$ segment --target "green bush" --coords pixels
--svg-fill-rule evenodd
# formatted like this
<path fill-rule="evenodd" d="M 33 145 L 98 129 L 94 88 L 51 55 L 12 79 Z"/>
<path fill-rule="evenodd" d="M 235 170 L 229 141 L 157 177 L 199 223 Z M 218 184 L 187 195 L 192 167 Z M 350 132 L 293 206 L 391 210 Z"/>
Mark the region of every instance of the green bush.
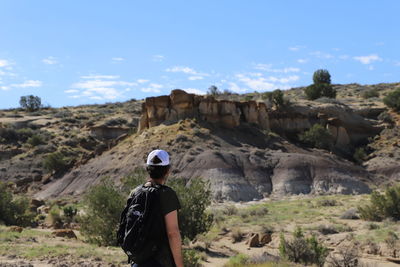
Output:
<path fill-rule="evenodd" d="M 337 90 L 333 89 L 332 85 L 328 84 L 321 83 L 319 84 L 313 84 L 305 88 L 304 91 L 308 100 L 314 100 L 323 97 L 332 98 L 336 98 L 336 91 Z"/>
<path fill-rule="evenodd" d="M 383 100 L 384 104 L 390 108 L 394 109 L 395 111 L 400 112 L 400 88 L 399 88 L 394 91 L 388 94 Z"/>
<path fill-rule="evenodd" d="M 279 250 L 281 257 L 293 262 L 297 263 L 301 263 L 306 265 L 311 264 L 315 264 L 322 267 L 329 252 L 327 248 L 318 242 L 317 238 L 314 235 L 306 239 L 301 228 L 297 228 L 293 234 L 293 240 L 287 241 L 281 233 L 280 241 Z"/>
<path fill-rule="evenodd" d="M 61 210 L 59 206 L 57 205 L 53 205 L 50 209 L 48 215 L 47 220 L 49 224 L 55 228 L 62 228 L 63 224 L 63 220 L 61 216 Z"/>
<path fill-rule="evenodd" d="M 66 170 L 69 164 L 66 157 L 65 156 L 62 152 L 52 152 L 54 153 L 50 153 L 44 158 L 43 163 L 43 167 L 48 171 L 53 172 L 51 171 L 57 172 L 61 172 Z"/>
<path fill-rule="evenodd" d="M 314 124 L 310 129 L 299 136 L 300 141 L 310 146 L 323 149 L 328 149 L 328 150 L 332 147 L 333 143 L 332 135 L 331 134 L 328 129 L 319 124 Z"/>
<path fill-rule="evenodd" d="M 229 262 L 224 266 L 226 267 L 240 267 L 247 264 L 250 258 L 247 255 L 243 254 L 238 254 L 234 256 L 229 258 Z"/>
<path fill-rule="evenodd" d="M 25 197 L 14 197 L 7 187 L 4 183 L 0 182 L 0 222 L 2 222 L 6 225 L 29 226 L 33 223 L 35 215 L 30 210 L 29 203 L 29 199 Z"/>
<path fill-rule="evenodd" d="M 386 123 L 390 124 L 394 124 L 396 122 L 393 119 L 393 118 L 389 113 L 385 111 L 380 114 L 379 113 L 378 119 Z"/>
<path fill-rule="evenodd" d="M 184 266 L 189 267 L 198 267 L 202 266 L 200 263 L 201 259 L 201 255 L 196 250 L 192 249 L 184 249 L 182 250 Z"/>
<path fill-rule="evenodd" d="M 91 188 L 87 194 L 85 195 L 84 202 L 86 206 L 86 215 L 81 216 L 79 220 L 81 227 L 81 233 L 89 242 L 104 246 L 111 245 L 116 245 L 116 232 L 118 228 L 120 215 L 124 207 L 126 199 L 125 195 L 121 193 L 119 189 L 115 187 L 114 183 L 109 178 L 105 178 L 97 185 Z"/>
<path fill-rule="evenodd" d="M 262 94 L 262 99 L 267 100 L 268 100 L 278 108 L 281 107 L 285 106 L 289 103 L 288 102 L 284 97 L 284 96 L 283 92 L 279 89 L 278 89 L 271 92 L 266 92 Z"/>
<path fill-rule="evenodd" d="M 196 178 L 191 180 L 187 185 L 183 179 L 171 179 L 168 184 L 171 187 L 176 191 L 181 204 L 181 209 L 179 212 L 179 218 L 180 230 L 183 238 L 188 238 L 192 240 L 199 234 L 206 232 L 210 229 L 213 220 L 213 216 L 205 210 L 211 203 L 211 191 L 209 185 L 199 178 Z"/>
<path fill-rule="evenodd" d="M 369 89 L 371 90 L 367 90 L 362 93 L 362 97 L 365 99 L 376 97 L 379 97 L 379 93 L 378 89 Z"/>
<path fill-rule="evenodd" d="M 400 220 L 400 185 L 387 188 L 384 195 L 377 191 L 372 192 L 370 199 L 370 203 L 364 206 L 359 207 L 358 210 L 362 219 L 370 221 L 381 221 L 386 218 L 391 218 L 395 220 Z"/>
<path fill-rule="evenodd" d="M 331 84 L 331 76 L 328 70 L 324 69 L 319 69 L 315 71 L 313 75 L 313 80 L 314 84 Z"/>
<path fill-rule="evenodd" d="M 78 210 L 76 206 L 71 204 L 64 206 L 63 209 L 63 217 L 64 217 L 66 222 L 69 223 L 71 223 L 74 219 L 77 214 Z"/>
<path fill-rule="evenodd" d="M 353 159 L 359 164 L 361 164 L 367 159 L 367 155 L 364 148 L 362 147 L 360 147 L 356 149 L 353 155 Z"/>
<path fill-rule="evenodd" d="M 45 144 L 44 139 L 41 135 L 36 135 L 36 134 L 34 135 L 29 138 L 28 137 L 27 143 L 32 146 L 37 146 L 41 144 Z"/>

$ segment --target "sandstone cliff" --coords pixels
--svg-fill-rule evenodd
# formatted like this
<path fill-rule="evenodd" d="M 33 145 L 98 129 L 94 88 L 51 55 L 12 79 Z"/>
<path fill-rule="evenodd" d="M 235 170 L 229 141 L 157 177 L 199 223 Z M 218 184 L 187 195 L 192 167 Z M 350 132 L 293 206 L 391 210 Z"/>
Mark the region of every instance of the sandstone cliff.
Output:
<path fill-rule="evenodd" d="M 210 96 L 201 96 L 189 94 L 182 90 L 176 89 L 168 96 L 151 97 L 146 99 L 142 106 L 142 115 L 140 119 L 138 131 L 140 132 L 147 128 L 153 127 L 162 124 L 160 123 L 169 124 L 175 122 L 181 119 L 190 118 L 195 118 L 229 128 L 236 127 L 243 123 L 249 123 L 258 125 L 261 129 L 268 129 L 269 125 L 266 105 L 263 103 L 258 103 L 254 101 L 242 102 L 221 100 L 219 101 Z"/>

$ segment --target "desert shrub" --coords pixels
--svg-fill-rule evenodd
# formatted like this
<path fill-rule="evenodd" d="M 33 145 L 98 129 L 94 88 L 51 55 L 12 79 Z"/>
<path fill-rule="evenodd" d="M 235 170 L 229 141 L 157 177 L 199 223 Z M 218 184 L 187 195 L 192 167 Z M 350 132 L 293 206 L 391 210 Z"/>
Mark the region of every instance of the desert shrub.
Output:
<path fill-rule="evenodd" d="M 364 206 L 359 207 L 358 210 L 362 219 L 372 221 L 381 221 L 386 218 L 392 218 L 395 220 L 400 220 L 400 185 L 387 188 L 384 195 L 377 191 L 371 192 L 370 203 Z"/>
<path fill-rule="evenodd" d="M 182 250 L 184 266 L 191 267 L 199 267 L 201 266 L 200 261 L 201 261 L 201 257 L 200 253 L 193 249 L 184 249 Z"/>
<path fill-rule="evenodd" d="M 0 141 L 3 142 L 17 142 L 18 140 L 18 134 L 16 130 L 12 127 L 0 127 Z"/>
<path fill-rule="evenodd" d="M 6 225 L 30 226 L 34 220 L 35 215 L 30 210 L 29 199 L 25 197 L 16 197 L 10 192 L 5 183 L 0 182 L 0 222 L 2 222 Z"/>
<path fill-rule="evenodd" d="M 232 229 L 231 233 L 232 241 L 235 243 L 240 242 L 242 241 L 244 237 L 244 233 L 242 231 L 239 227 L 236 227 Z"/>
<path fill-rule="evenodd" d="M 63 220 L 61 214 L 61 210 L 59 206 L 57 205 L 53 205 L 50 209 L 48 215 L 47 220 L 49 224 L 55 228 L 61 228 L 63 224 Z"/>
<path fill-rule="evenodd" d="M 356 149 L 353 155 L 353 158 L 356 163 L 361 164 L 367 159 L 367 155 L 364 148 L 362 147 L 360 147 Z"/>
<path fill-rule="evenodd" d="M 249 259 L 249 256 L 241 253 L 229 258 L 229 262 L 223 267 L 240 267 L 248 263 Z"/>
<path fill-rule="evenodd" d="M 374 88 L 374 89 L 367 90 L 362 93 L 362 97 L 365 99 L 376 97 L 379 97 L 379 93 L 378 89 Z"/>
<path fill-rule="evenodd" d="M 390 92 L 383 100 L 384 104 L 390 108 L 391 108 L 398 112 L 400 111 L 400 88 L 399 88 L 394 91 Z"/>
<path fill-rule="evenodd" d="M 67 169 L 68 165 L 69 165 L 68 160 L 62 152 L 52 152 L 54 153 L 49 153 L 44 159 L 42 163 L 43 167 L 48 171 L 53 172 L 51 171 L 57 172 L 61 172 Z"/>
<path fill-rule="evenodd" d="M 336 98 L 336 90 L 330 84 L 326 84 L 320 83 L 322 84 L 313 84 L 309 86 L 307 86 L 304 90 L 304 92 L 308 100 L 314 100 L 323 97 L 332 98 Z"/>
<path fill-rule="evenodd" d="M 144 183 L 145 181 L 146 176 L 148 176 L 148 175 L 147 171 L 143 168 L 137 168 L 132 172 L 126 176 L 121 179 L 122 186 L 121 186 L 120 190 L 127 195 L 134 189 L 139 185 Z"/>
<path fill-rule="evenodd" d="M 338 205 L 338 201 L 334 199 L 322 198 L 324 199 L 320 199 L 317 201 L 317 205 L 321 207 L 337 206 Z"/>
<path fill-rule="evenodd" d="M 315 264 L 318 266 L 323 266 L 326 258 L 328 254 L 328 250 L 326 247 L 319 243 L 317 239 L 314 235 L 308 238 L 304 237 L 303 231 L 298 227 L 293 234 L 293 238 L 289 241 L 285 239 L 283 234 L 281 234 L 280 241 L 279 250 L 281 257 L 285 258 L 290 261 L 297 263 L 301 263 L 306 265 L 311 264 Z"/>
<path fill-rule="evenodd" d="M 34 134 L 36 135 L 34 135 L 27 139 L 27 143 L 32 146 L 37 146 L 41 144 L 44 144 L 44 138 L 40 135 Z"/>
<path fill-rule="evenodd" d="M 84 199 L 86 215 L 82 215 L 79 219 L 82 234 L 90 243 L 94 243 L 100 245 L 116 245 L 116 233 L 119 223 L 119 218 L 125 204 L 125 197 L 114 184 L 112 180 L 108 178 L 104 178 L 98 185 L 92 187 L 85 196 Z"/>
<path fill-rule="evenodd" d="M 387 112 L 385 111 L 386 112 L 381 112 L 383 113 L 379 114 L 378 119 L 386 123 L 393 124 L 395 123 L 392 116 Z"/>
<path fill-rule="evenodd" d="M 283 92 L 279 89 L 278 89 L 271 92 L 266 92 L 261 95 L 261 97 L 263 100 L 267 100 L 269 101 L 277 107 L 282 107 L 288 104 L 288 102 L 284 97 L 284 96 Z"/>
<path fill-rule="evenodd" d="M 307 131 L 306 131 L 299 136 L 300 141 L 312 147 L 320 148 L 325 149 L 330 149 L 332 146 L 332 136 L 328 129 L 319 124 L 315 124 Z"/>
<path fill-rule="evenodd" d="M 314 84 L 331 84 L 331 76 L 328 70 L 324 69 L 317 69 L 313 74 L 313 80 Z"/>
<path fill-rule="evenodd" d="M 30 112 L 36 111 L 42 108 L 41 99 L 40 97 L 31 95 L 26 95 L 28 96 L 21 96 L 19 101 L 20 105 L 23 109 L 25 109 Z"/>
<path fill-rule="evenodd" d="M 366 223 L 366 228 L 369 230 L 375 230 L 380 228 L 380 226 L 378 224 L 374 223 L 368 223 L 367 225 Z"/>
<path fill-rule="evenodd" d="M 367 239 L 363 244 L 363 246 L 367 248 L 367 253 L 370 254 L 376 255 L 380 254 L 381 247 L 380 249 L 380 247 L 377 243 L 370 239 Z"/>
<path fill-rule="evenodd" d="M 321 234 L 325 235 L 329 235 L 338 233 L 338 231 L 335 226 L 331 225 L 320 225 L 318 226 L 318 230 Z"/>
<path fill-rule="evenodd" d="M 227 205 L 223 210 L 223 212 L 224 214 L 230 216 L 239 214 L 238 213 L 238 208 L 234 205 Z"/>
<path fill-rule="evenodd" d="M 34 131 L 30 128 L 23 128 L 16 130 L 16 133 L 18 137 L 18 141 L 19 140 L 23 142 L 27 141 L 28 139 L 34 135 Z"/>
<path fill-rule="evenodd" d="M 114 126 L 127 124 L 129 122 L 126 119 L 122 118 L 113 118 L 115 119 L 111 119 L 105 122 L 104 125 L 109 126 Z"/>
<path fill-rule="evenodd" d="M 76 206 L 71 204 L 64 206 L 62 210 L 63 210 L 63 217 L 64 217 L 66 222 L 69 223 L 71 223 L 74 219 L 77 214 L 78 210 Z"/>
<path fill-rule="evenodd" d="M 192 240 L 199 234 L 206 232 L 209 230 L 213 221 L 213 215 L 206 211 L 207 207 L 211 204 L 211 193 L 210 186 L 200 178 L 196 178 L 191 180 L 190 184 L 186 184 L 183 179 L 171 179 L 168 184 L 171 187 L 176 191 L 181 204 L 181 208 L 179 212 L 179 220 L 180 230 L 183 238 L 188 238 Z"/>
<path fill-rule="evenodd" d="M 400 248 L 400 243 L 398 235 L 394 232 L 390 231 L 391 232 L 388 232 L 387 236 L 385 239 L 385 243 L 390 251 L 391 252 L 391 256 L 395 258 L 398 256 L 397 253 L 397 252 Z"/>
<path fill-rule="evenodd" d="M 359 219 L 359 217 L 357 213 L 357 209 L 353 208 L 352 208 L 348 210 L 343 213 L 340 217 L 340 219 L 350 219 L 355 220 Z"/>
<path fill-rule="evenodd" d="M 328 266 L 335 267 L 355 267 L 359 266 L 359 258 L 360 254 L 358 245 L 354 243 L 348 243 L 350 244 L 343 245 L 337 249 L 336 254 L 332 253 L 328 258 L 327 260 Z"/>

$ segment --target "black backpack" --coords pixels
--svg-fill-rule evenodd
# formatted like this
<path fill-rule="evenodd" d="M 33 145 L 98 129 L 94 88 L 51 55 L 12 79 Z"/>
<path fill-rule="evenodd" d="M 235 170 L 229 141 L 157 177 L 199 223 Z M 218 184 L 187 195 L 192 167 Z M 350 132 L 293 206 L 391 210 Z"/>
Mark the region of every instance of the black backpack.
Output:
<path fill-rule="evenodd" d="M 159 192 L 162 186 L 163 185 L 149 185 L 145 184 L 138 187 L 130 196 L 127 202 L 127 204 L 121 215 L 119 227 L 117 234 L 117 242 L 128 256 L 128 261 L 140 264 L 151 258 L 159 249 L 163 240 L 163 231 L 165 231 L 165 225 L 161 214 Z"/>

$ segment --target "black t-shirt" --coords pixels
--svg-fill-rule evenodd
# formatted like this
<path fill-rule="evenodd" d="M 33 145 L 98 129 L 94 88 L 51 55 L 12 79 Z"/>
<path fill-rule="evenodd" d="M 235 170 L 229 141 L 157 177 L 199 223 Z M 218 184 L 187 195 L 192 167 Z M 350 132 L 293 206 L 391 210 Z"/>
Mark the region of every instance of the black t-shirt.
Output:
<path fill-rule="evenodd" d="M 169 243 L 164 220 L 165 215 L 175 210 L 179 210 L 181 207 L 179 200 L 174 190 L 168 186 L 162 185 L 159 191 L 160 202 L 159 202 L 161 213 L 162 222 L 159 224 L 164 226 L 163 232 L 163 236 L 160 237 L 161 245 L 160 249 L 154 258 L 166 267 L 174 267 L 176 266 L 173 259 L 172 253 L 170 249 Z M 131 195 L 132 197 L 133 193 L 140 187 L 138 187 L 132 191 Z"/>
<path fill-rule="evenodd" d="M 167 186 L 162 186 L 159 191 L 160 195 L 160 203 L 162 216 L 163 220 L 165 215 L 175 210 L 179 210 L 181 207 L 179 200 L 174 190 Z M 166 267 L 175 267 L 175 265 L 172 254 L 170 248 L 168 239 L 165 227 L 164 228 L 164 235 L 162 238 L 162 244 L 161 248 L 159 252 L 155 258 Z M 165 226 L 164 220 L 163 225 Z"/>

